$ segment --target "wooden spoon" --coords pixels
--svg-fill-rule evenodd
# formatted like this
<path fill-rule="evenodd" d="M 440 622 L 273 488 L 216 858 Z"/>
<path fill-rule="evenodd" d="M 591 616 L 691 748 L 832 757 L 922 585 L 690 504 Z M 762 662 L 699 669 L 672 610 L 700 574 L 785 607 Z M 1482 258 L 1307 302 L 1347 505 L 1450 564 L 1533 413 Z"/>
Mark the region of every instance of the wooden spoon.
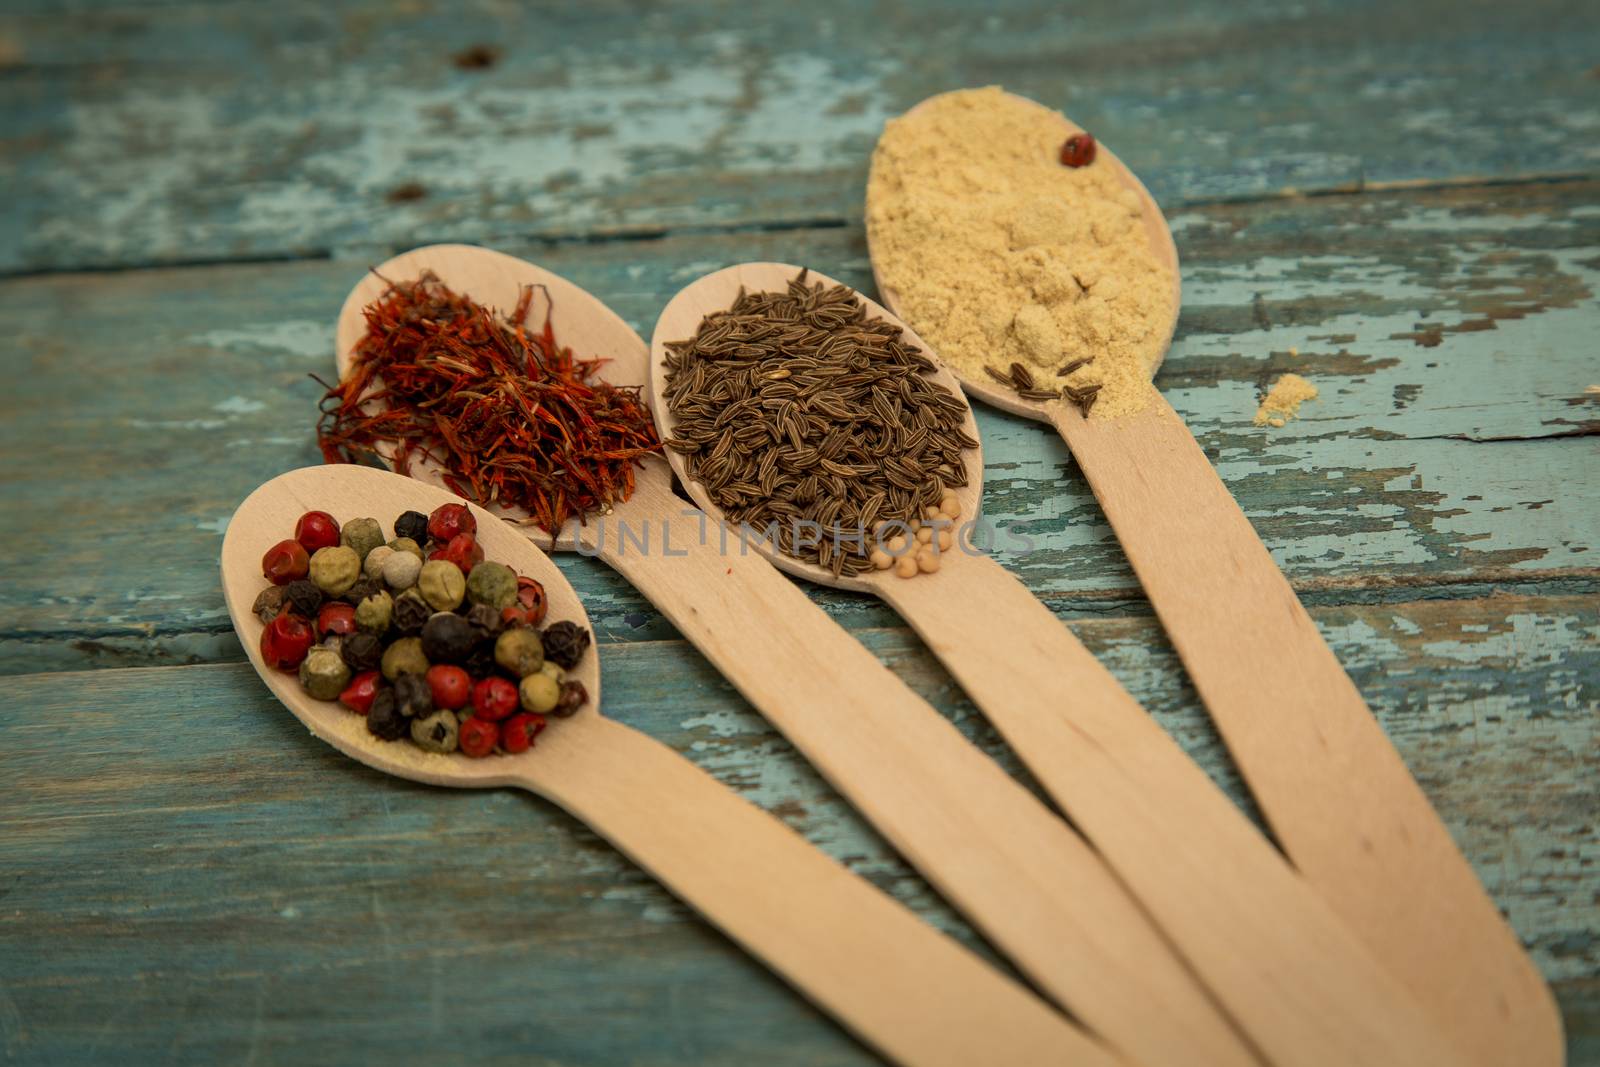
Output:
<path fill-rule="evenodd" d="M 886 600 L 918 631 L 1081 832 L 1090 840 L 1272 1064 L 1451 1063 L 1459 1061 L 1413 999 L 1354 937 L 1258 831 L 1059 620 L 1010 573 L 973 548 L 947 553 L 938 572 L 907 579 L 879 570 L 846 579 L 759 542 L 770 559 L 786 572 L 827 585 L 869 592 Z M 666 404 L 666 343 L 691 337 L 706 314 L 727 308 L 741 291 L 782 291 L 801 268 L 779 263 L 750 263 L 708 274 L 678 293 L 659 319 L 652 344 L 652 402 L 663 436 L 671 437 L 675 421 Z M 690 479 L 684 455 L 669 449 L 667 454 L 691 496 L 714 519 L 721 514 L 702 483 Z M 981 449 L 965 455 L 973 504 L 981 494 Z M 889 311 L 863 297 L 871 315 L 903 326 Z M 959 384 L 941 367 L 934 376 L 959 398 Z M 840 284 L 812 270 L 809 280 Z M 928 347 L 907 329 L 907 344 Z M 978 436 L 969 409 L 967 431 Z"/>
<path fill-rule="evenodd" d="M 1030 402 L 986 379 L 962 377 L 967 393 L 1011 413 L 1052 424 L 1067 442 L 1272 830 L 1296 866 L 1368 946 L 1479 1063 L 1558 1065 L 1564 1056 L 1561 1019 L 1553 996 L 1356 689 L 1181 418 L 1152 386 L 1144 410 L 1121 418 L 1084 417 L 1063 402 Z M 1174 310 L 1151 366 L 1152 376 L 1171 339 L 1177 316 L 1177 255 L 1167 223 L 1146 188 L 1103 144 L 1094 166 L 1108 167 L 1141 200 L 1152 250 L 1174 269 Z M 899 307 L 895 290 L 880 274 L 877 286 L 889 308 Z M 1047 110 L 1064 139 L 1081 127 Z M 916 121 L 917 107 L 899 121 Z"/>
<path fill-rule="evenodd" d="M 1103 862 L 1071 829 L 964 737 L 758 553 L 722 544 L 703 514 L 674 494 L 666 462 L 655 458 L 639 471 L 635 494 L 608 516 L 558 531 L 555 545 L 599 556 L 647 596 L 741 693 L 954 905 L 1037 985 L 1119 1053 L 1147 1067 L 1255 1063 L 1254 1054 Z M 492 307 L 511 309 L 524 285 L 547 286 L 557 340 L 583 355 L 609 357 L 602 375 L 615 383 L 645 386 L 650 350 L 622 319 L 582 288 L 531 264 L 484 249 L 460 245 L 420 248 L 382 264 L 375 272 L 394 281 L 411 280 L 430 268 L 450 287 Z M 340 316 L 337 341 L 341 375 L 366 328 L 361 310 L 383 292 L 385 283 L 370 275 L 353 289 Z M 436 482 L 438 472 L 414 465 L 412 474 Z M 963 500 L 969 511 L 977 505 L 975 488 Z M 530 535 L 547 545 L 550 535 L 535 528 Z M 649 548 L 635 540 L 647 531 Z"/>
<path fill-rule="evenodd" d="M 1114 1057 L 1048 1006 L 820 852 L 774 817 L 749 804 L 671 749 L 599 714 L 598 650 L 589 652 L 574 672 L 592 698 L 574 717 L 554 721 L 528 753 L 477 758 L 427 753 L 405 741 L 379 742 L 365 729 L 365 719 L 336 704 L 309 698 L 292 675 L 266 667 L 258 649 L 263 626 L 250 607 L 263 587 L 260 558 L 307 509 L 329 510 L 340 521 L 371 515 L 385 522 L 409 508 L 425 512 L 456 498 L 444 490 L 370 467 L 326 466 L 292 471 L 261 486 L 241 505 L 229 524 L 222 551 L 222 586 L 235 629 L 256 669 L 276 696 L 316 735 L 357 760 L 386 773 L 434 785 L 466 788 L 512 786 L 542 795 L 581 820 L 871 1046 L 898 1063 L 960 1066 L 999 1061 L 1025 1067 L 1046 1063 L 1113 1065 Z M 486 555 L 544 583 L 551 617 L 590 625 L 581 603 L 559 570 L 517 530 L 478 510 L 479 537 Z"/>

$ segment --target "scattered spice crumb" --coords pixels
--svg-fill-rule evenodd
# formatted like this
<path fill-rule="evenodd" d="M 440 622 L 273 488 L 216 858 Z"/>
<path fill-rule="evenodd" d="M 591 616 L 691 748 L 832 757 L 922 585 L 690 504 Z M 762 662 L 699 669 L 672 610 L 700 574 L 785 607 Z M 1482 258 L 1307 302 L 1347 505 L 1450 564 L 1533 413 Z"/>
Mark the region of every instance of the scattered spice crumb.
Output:
<path fill-rule="evenodd" d="M 453 58 L 454 65 L 460 69 L 467 70 L 479 70 L 491 68 L 498 62 L 501 54 L 500 49 L 485 45 L 476 45 L 456 54 Z"/>
<path fill-rule="evenodd" d="M 428 196 L 428 189 L 419 182 L 409 181 L 395 187 L 386 194 L 386 200 L 391 203 L 399 203 L 412 202 L 424 199 Z"/>
<path fill-rule="evenodd" d="M 1298 358 L 1299 354 L 1298 348 L 1292 345 L 1288 350 L 1288 356 L 1291 358 Z"/>
<path fill-rule="evenodd" d="M 1297 417 L 1300 406 L 1304 401 L 1317 398 L 1318 389 L 1306 379 L 1296 374 L 1288 373 L 1281 376 L 1273 385 L 1261 402 L 1252 422 L 1258 426 L 1269 425 L 1273 427 L 1282 427 L 1291 419 Z"/>
<path fill-rule="evenodd" d="M 1586 387 L 1585 393 L 1590 394 L 1600 394 L 1600 384 L 1593 384 Z"/>

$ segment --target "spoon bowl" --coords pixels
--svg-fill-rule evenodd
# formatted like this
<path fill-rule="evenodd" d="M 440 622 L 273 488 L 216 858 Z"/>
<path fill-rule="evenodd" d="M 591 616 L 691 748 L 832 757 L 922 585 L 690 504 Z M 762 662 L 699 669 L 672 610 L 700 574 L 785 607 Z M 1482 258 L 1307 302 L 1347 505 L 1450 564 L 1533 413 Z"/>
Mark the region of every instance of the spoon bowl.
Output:
<path fill-rule="evenodd" d="M 1109 168 L 1121 185 L 1136 194 L 1142 207 L 1142 219 L 1153 254 L 1172 271 L 1171 313 L 1147 355 L 1149 376 L 1153 379 L 1168 350 L 1177 324 L 1181 299 L 1181 284 L 1176 246 L 1164 214 L 1141 180 L 1103 143 L 1098 143 L 1093 166 Z M 1049 423 L 1054 421 L 1067 406 L 1064 400 L 1045 401 L 1027 400 L 983 375 L 971 376 L 952 366 L 951 373 L 958 378 L 966 392 L 984 402 L 1012 414 Z M 1038 112 L 1040 119 L 1057 127 L 1063 141 L 1074 134 L 1087 132 L 1062 114 L 1019 95 L 1006 93 L 1006 97 Z M 874 269 L 874 283 L 886 306 L 900 315 L 904 303 L 892 285 L 887 285 L 879 270 L 880 257 L 873 254 L 873 227 L 867 227 L 868 246 Z M 899 121 L 910 123 L 929 116 L 938 101 L 953 94 L 946 93 L 927 98 L 906 112 Z M 869 214 L 873 206 L 869 196 L 867 207 Z"/>
<path fill-rule="evenodd" d="M 338 318 L 335 340 L 338 371 L 342 380 L 351 370 L 354 354 L 367 329 L 364 309 L 383 295 L 390 285 L 413 280 L 426 271 L 433 271 L 445 285 L 483 305 L 510 312 L 526 287 L 543 288 L 545 299 L 536 298 L 531 316 L 539 316 L 546 307 L 558 342 L 584 358 L 603 358 L 596 376 L 616 386 L 639 387 L 646 400 L 648 351 L 636 332 L 606 304 L 576 284 L 524 260 L 477 246 L 442 244 L 421 247 L 393 257 L 366 274 L 347 296 Z M 572 551 L 593 546 L 596 532 L 592 524 L 570 519 L 554 537 L 530 521 L 525 510 L 494 504 L 488 511 L 541 533 L 540 543 L 554 551 Z M 662 459 L 648 456 L 636 473 L 636 480 L 662 492 L 670 492 L 670 476 Z M 412 457 L 407 474 L 443 490 L 442 468 L 431 459 Z M 614 503 L 611 513 L 627 517 L 631 501 Z M 393 450 L 379 447 L 381 458 L 393 469 Z"/>
<path fill-rule="evenodd" d="M 671 749 L 599 714 L 599 649 L 591 648 L 570 674 L 587 687 L 591 699 L 572 717 L 554 720 L 528 752 L 480 758 L 424 752 L 404 740 L 385 742 L 368 735 L 363 717 L 341 706 L 307 697 L 292 676 L 265 666 L 258 648 L 263 626 L 250 607 L 263 586 L 260 558 L 306 510 L 329 510 L 340 522 L 366 515 L 384 519 L 410 509 L 426 512 L 459 498 L 443 488 L 372 468 L 333 464 L 288 472 L 251 493 L 230 521 L 222 552 L 222 585 L 232 623 L 253 665 L 276 697 L 319 738 L 376 770 L 432 785 L 456 787 L 516 786 L 542 795 L 575 815 L 888 1059 L 902 1064 L 954 1067 L 981 1061 L 1020 1067 L 1055 1061 L 1112 1067 L 1112 1056 L 1042 1002 L 823 854 L 773 817 L 741 799 Z M 552 562 L 517 530 L 471 504 L 485 555 L 545 584 L 550 618 L 589 624 L 578 597 Z"/>
<path fill-rule="evenodd" d="M 665 399 L 667 383 L 666 344 L 691 337 L 707 315 L 729 308 L 741 291 L 782 291 L 803 268 L 777 262 L 753 262 L 732 266 L 703 276 L 678 292 L 662 312 L 655 327 L 650 352 L 650 402 L 663 439 L 673 437 L 677 421 Z M 766 539 L 752 538 L 753 546 L 768 560 L 791 575 L 836 588 L 858 592 L 873 592 L 887 582 L 900 581 L 891 570 L 864 572 L 856 576 L 834 575 L 829 569 L 784 553 Z M 968 478 L 967 486 L 952 488 L 961 506 L 962 524 L 975 522 L 981 502 L 983 461 L 981 447 L 961 450 Z M 689 475 L 687 457 L 669 448 L 667 458 L 682 485 L 698 506 L 714 521 L 725 522 L 724 514 L 701 483 Z M 931 377 L 964 404 L 964 430 L 974 440 L 980 439 L 973 413 L 963 397 L 960 381 L 940 363 Z M 930 348 L 885 307 L 857 293 L 871 318 L 885 321 L 904 329 L 904 342 L 910 347 L 932 354 Z M 810 269 L 807 278 L 831 286 L 843 283 Z"/>

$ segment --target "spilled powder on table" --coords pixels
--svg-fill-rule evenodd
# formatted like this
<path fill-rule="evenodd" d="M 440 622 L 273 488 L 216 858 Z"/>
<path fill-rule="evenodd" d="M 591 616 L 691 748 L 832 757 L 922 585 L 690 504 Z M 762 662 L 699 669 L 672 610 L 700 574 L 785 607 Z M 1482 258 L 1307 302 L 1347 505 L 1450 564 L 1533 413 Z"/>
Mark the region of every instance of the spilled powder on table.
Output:
<path fill-rule="evenodd" d="M 1067 127 L 1059 113 L 994 87 L 946 93 L 922 103 L 914 114 L 889 121 L 874 152 L 867 196 L 867 227 L 880 288 L 895 293 L 896 310 L 945 363 L 970 380 L 985 380 L 984 365 L 1003 370 L 1018 361 L 1049 387 L 1102 385 L 1090 417 L 1113 417 L 1143 410 L 1153 393 L 1148 383 L 1167 343 L 1174 310 L 1174 275 L 1151 249 L 1140 197 L 1122 184 L 1105 151 L 1090 165 L 1071 169 L 1058 162 Z M 1064 379 L 1055 375 L 1064 363 L 1092 356 L 1095 361 Z"/>
<path fill-rule="evenodd" d="M 1314 385 L 1300 375 L 1287 372 L 1276 381 L 1261 402 L 1253 420 L 1256 426 L 1268 425 L 1281 428 L 1289 420 L 1297 417 L 1300 405 L 1304 402 L 1317 397 L 1318 391 Z"/>

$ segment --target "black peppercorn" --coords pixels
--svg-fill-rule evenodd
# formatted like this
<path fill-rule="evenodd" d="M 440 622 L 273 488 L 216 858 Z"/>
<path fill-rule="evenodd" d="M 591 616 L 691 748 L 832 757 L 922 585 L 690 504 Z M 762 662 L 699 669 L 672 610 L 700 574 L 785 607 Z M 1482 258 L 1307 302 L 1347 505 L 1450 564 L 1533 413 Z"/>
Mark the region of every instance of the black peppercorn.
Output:
<path fill-rule="evenodd" d="M 429 715 L 433 710 L 431 688 L 423 676 L 414 674 L 401 674 L 394 680 L 393 687 L 397 710 L 400 715 L 410 718 Z"/>
<path fill-rule="evenodd" d="M 472 627 L 477 639 L 497 637 L 503 627 L 501 611 L 486 604 L 468 604 L 465 619 Z"/>
<path fill-rule="evenodd" d="M 396 538 L 409 538 L 421 545 L 427 538 L 428 518 L 425 514 L 415 511 L 405 511 L 394 521 L 394 534 Z"/>
<path fill-rule="evenodd" d="M 399 711 L 395 691 L 391 689 L 383 689 L 375 696 L 366 717 L 368 731 L 378 738 L 387 741 L 397 740 L 409 730 L 409 724 Z"/>
<path fill-rule="evenodd" d="M 570 621 L 563 621 L 552 624 L 541 633 L 545 658 L 554 662 L 565 669 L 572 669 L 582 657 L 590 642 L 591 636 L 587 630 Z"/>
<path fill-rule="evenodd" d="M 402 635 L 411 636 L 419 635 L 428 620 L 434 612 L 433 608 L 418 595 L 410 591 L 395 600 L 391 626 Z"/>
<path fill-rule="evenodd" d="M 550 713 L 555 716 L 565 718 L 575 714 L 588 699 L 586 688 L 579 681 L 567 681 L 562 684 L 557 704 Z"/>
<path fill-rule="evenodd" d="M 377 593 L 387 591 L 382 583 L 365 578 L 357 580 L 339 599 L 353 605 L 359 605 L 361 601 Z"/>
<path fill-rule="evenodd" d="M 477 636 L 467 620 L 451 613 L 438 613 L 429 618 L 421 633 L 423 651 L 430 663 L 458 664 L 470 655 Z"/>
<path fill-rule="evenodd" d="M 269 585 L 259 594 L 252 607 L 253 613 L 264 623 L 270 623 L 280 612 L 285 599 L 283 586 Z"/>
<path fill-rule="evenodd" d="M 340 653 L 345 662 L 355 673 L 376 670 L 380 663 L 383 650 L 382 641 L 374 634 L 363 632 L 357 632 L 346 637 L 340 648 Z"/>
<path fill-rule="evenodd" d="M 490 638 L 485 641 L 476 644 L 460 665 L 473 680 L 480 680 L 500 674 L 494 656 L 494 639 Z"/>
<path fill-rule="evenodd" d="M 322 591 L 309 579 L 302 579 L 289 583 L 285 588 L 284 600 L 294 612 L 308 619 L 315 619 L 322 605 L 324 598 Z"/>

